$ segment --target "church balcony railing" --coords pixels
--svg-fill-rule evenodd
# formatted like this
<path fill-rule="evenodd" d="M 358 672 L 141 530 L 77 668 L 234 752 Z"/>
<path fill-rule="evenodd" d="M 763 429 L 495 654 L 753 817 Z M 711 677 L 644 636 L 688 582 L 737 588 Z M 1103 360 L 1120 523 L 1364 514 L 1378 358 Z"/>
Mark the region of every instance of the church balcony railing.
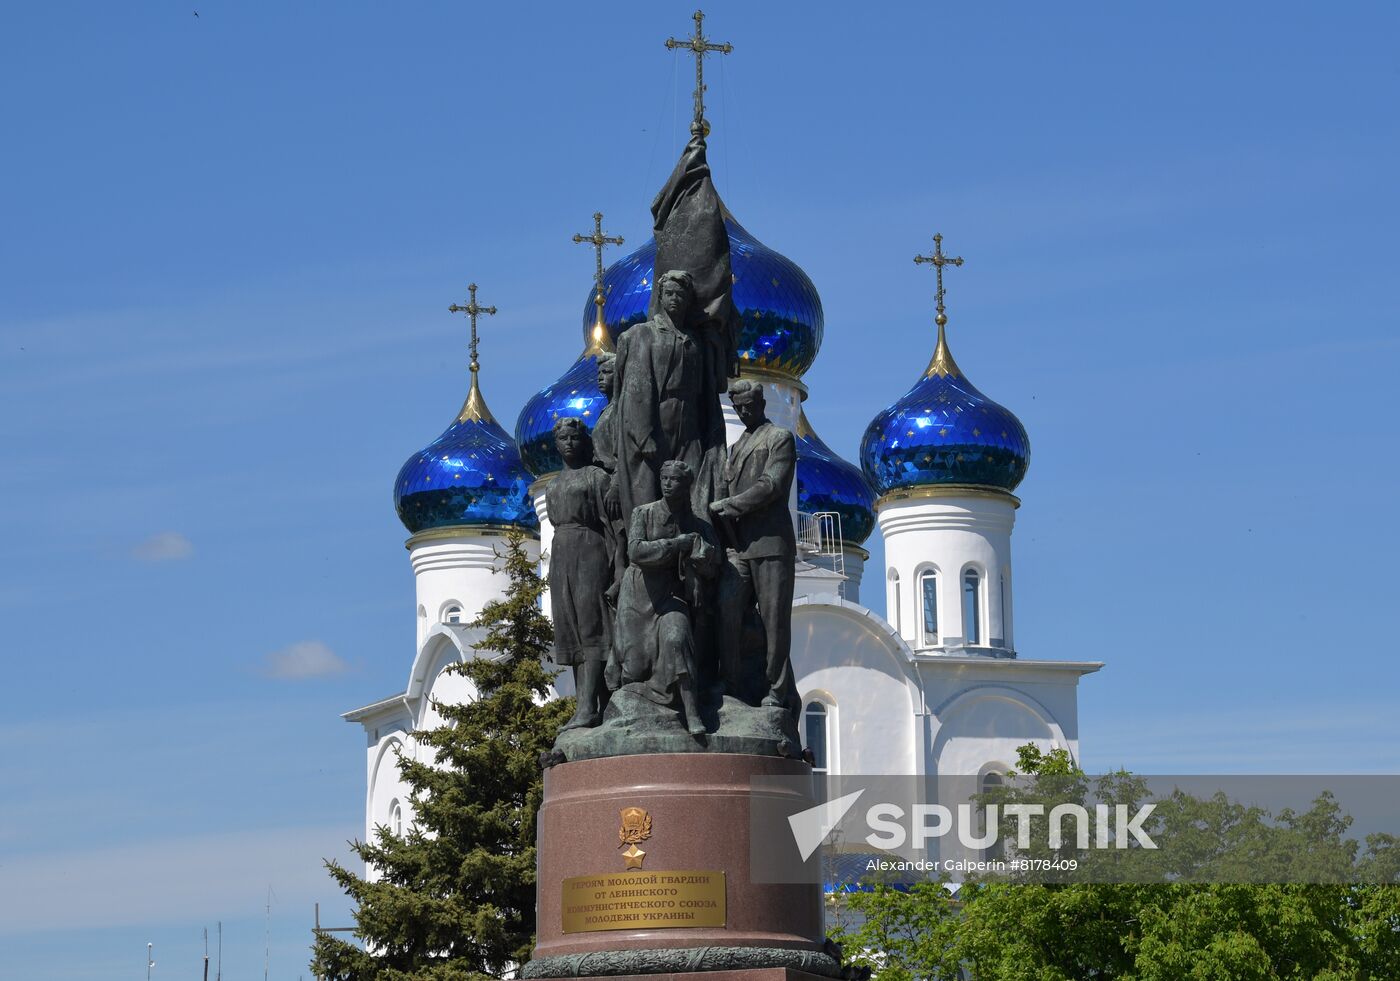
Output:
<path fill-rule="evenodd" d="M 799 555 L 814 564 L 830 570 L 845 578 L 844 555 L 841 516 L 836 512 L 822 512 L 810 513 L 798 511 L 794 513 L 797 520 L 797 542 Z M 844 598 L 844 587 L 838 591 Z"/>

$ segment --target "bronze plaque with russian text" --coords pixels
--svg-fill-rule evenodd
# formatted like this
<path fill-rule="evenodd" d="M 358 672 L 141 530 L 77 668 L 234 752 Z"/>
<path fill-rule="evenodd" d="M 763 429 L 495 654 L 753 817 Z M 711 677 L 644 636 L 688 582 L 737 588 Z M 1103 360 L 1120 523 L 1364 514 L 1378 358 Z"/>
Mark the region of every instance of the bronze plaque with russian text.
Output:
<path fill-rule="evenodd" d="M 627 872 L 580 876 L 564 879 L 562 885 L 562 929 L 565 934 L 609 930 L 702 927 L 724 927 L 726 919 L 726 896 L 724 871 L 679 871 Z"/>

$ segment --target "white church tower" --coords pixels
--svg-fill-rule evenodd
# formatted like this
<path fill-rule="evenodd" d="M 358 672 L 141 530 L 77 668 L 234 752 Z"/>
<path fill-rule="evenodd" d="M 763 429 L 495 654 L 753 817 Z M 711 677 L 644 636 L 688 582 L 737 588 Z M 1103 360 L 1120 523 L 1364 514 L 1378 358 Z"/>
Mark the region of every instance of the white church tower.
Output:
<path fill-rule="evenodd" d="M 1013 627 L 1011 537 L 1018 500 L 1012 493 L 1029 468 L 1029 439 L 1019 419 L 976 389 L 954 361 L 947 342 L 942 275 L 944 265 L 961 265 L 963 260 L 942 255 L 941 236 L 935 236 L 935 255 L 917 260 L 933 264 L 938 275 L 936 347 L 927 369 L 911 389 L 873 419 L 862 438 L 861 467 L 875 498 L 872 510 L 884 544 L 886 617 L 882 618 L 849 597 L 830 593 L 814 581 L 804 594 L 801 574 L 794 612 L 794 668 L 804 700 L 803 736 L 821 768 L 831 773 L 985 777 L 1012 768 L 1018 746 L 1029 743 L 1078 755 L 1078 679 L 1101 668 L 1100 662 L 1031 660 L 1018 655 Z"/>
<path fill-rule="evenodd" d="M 1025 476 L 1029 461 L 1029 440 L 1023 425 L 1010 411 L 982 395 L 959 369 L 947 345 L 942 266 L 962 264 L 962 259 L 943 256 L 940 235 L 935 235 L 934 255 L 915 259 L 935 265 L 938 282 L 936 300 L 937 347 L 923 376 L 913 389 L 871 421 L 862 444 L 862 461 L 881 494 L 877 505 L 878 521 L 885 544 L 887 614 L 900 636 L 917 652 L 1015 657 L 1012 624 L 1010 538 L 1019 501 L 1011 492 Z"/>
<path fill-rule="evenodd" d="M 522 466 L 513 440 L 494 419 L 480 391 L 477 317 L 497 310 L 476 303 L 476 284 L 470 284 L 470 303 L 449 310 L 468 314 L 471 322 L 470 388 L 456 419 L 439 437 L 405 461 L 394 483 L 396 513 L 412 536 L 406 542 L 416 586 L 416 644 L 405 690 L 344 715 L 365 729 L 367 755 L 366 841 L 378 824 L 399 831 L 411 820 L 406 789 L 399 779 L 396 752 L 416 758 L 418 747 L 412 733 L 437 726 L 442 722 L 432 702 L 462 702 L 472 695 L 467 679 L 443 671 L 449 665 L 472 657 L 483 630 L 468 627 L 488 602 L 502 597 L 509 580 L 502 572 L 505 538 L 513 529 L 526 533 L 529 554 L 538 558 L 537 523 L 528 488 L 531 479 Z"/>

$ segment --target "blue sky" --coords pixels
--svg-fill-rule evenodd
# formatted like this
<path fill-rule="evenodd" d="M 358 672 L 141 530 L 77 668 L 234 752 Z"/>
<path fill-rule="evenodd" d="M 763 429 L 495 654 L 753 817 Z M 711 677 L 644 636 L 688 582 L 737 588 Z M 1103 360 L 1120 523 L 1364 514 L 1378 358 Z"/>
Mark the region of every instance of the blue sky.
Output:
<path fill-rule="evenodd" d="M 197 972 L 201 929 L 223 920 L 225 976 L 255 977 L 269 937 L 271 978 L 304 977 L 313 902 L 335 923 L 348 913 L 318 864 L 360 828 L 365 780 L 361 736 L 337 714 L 401 689 L 413 650 L 413 582 L 390 494 L 397 466 L 448 424 L 466 390 L 465 325 L 445 312 L 473 279 L 501 312 L 483 327 L 484 393 L 503 422 L 576 358 L 592 257 L 569 240 L 599 209 L 632 246 L 648 236 L 648 204 L 684 140 L 692 70 L 660 42 L 690 29 L 690 4 L 500 6 L 228 3 L 9 5 L 0 37 L 0 112 L 6 135 L 0 191 L 0 541 L 0 652 L 8 701 L 0 775 L 0 971 L 29 979 L 140 977 L 146 942 L 156 942 L 157 977 Z M 706 28 L 737 49 L 710 73 L 711 158 L 721 193 L 747 229 L 806 268 L 824 298 L 827 339 L 807 381 L 809 418 L 830 446 L 851 459 L 867 421 L 911 385 L 932 348 L 932 277 L 909 260 L 939 230 L 968 264 L 949 274 L 950 339 L 960 365 L 984 392 L 1018 412 L 1035 446 L 1016 531 L 1017 637 L 1023 656 L 1108 661 L 1081 689 L 1084 764 L 1155 771 L 1394 772 L 1399 735 L 1395 628 L 1397 321 L 1399 14 L 1388 4 L 767 5 L 713 2 Z"/>

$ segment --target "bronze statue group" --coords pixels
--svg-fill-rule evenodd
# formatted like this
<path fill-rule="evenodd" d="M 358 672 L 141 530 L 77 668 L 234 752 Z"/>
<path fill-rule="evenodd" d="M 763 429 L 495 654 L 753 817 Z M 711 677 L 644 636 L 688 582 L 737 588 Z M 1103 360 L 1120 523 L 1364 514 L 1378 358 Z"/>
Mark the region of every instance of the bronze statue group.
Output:
<path fill-rule="evenodd" d="M 609 401 L 590 432 L 579 419 L 562 417 L 553 428 L 564 467 L 547 488 L 547 510 L 554 529 L 548 569 L 556 664 L 573 669 L 579 707 L 566 729 L 600 725 L 612 692 L 627 686 L 658 705 L 673 707 L 688 733 L 703 740 L 702 704 L 718 705 L 724 695 L 750 705 L 785 709 L 795 721 L 800 708 L 789 659 L 796 542 L 789 504 L 796 459 L 794 436 L 766 418 L 762 384 L 732 377 L 737 364 L 729 322 L 708 313 L 690 273 L 673 270 L 656 277 L 654 316 L 620 334 L 616 356 L 598 356 L 599 387 Z M 727 391 L 745 432 L 728 447 L 720 396 Z"/>

